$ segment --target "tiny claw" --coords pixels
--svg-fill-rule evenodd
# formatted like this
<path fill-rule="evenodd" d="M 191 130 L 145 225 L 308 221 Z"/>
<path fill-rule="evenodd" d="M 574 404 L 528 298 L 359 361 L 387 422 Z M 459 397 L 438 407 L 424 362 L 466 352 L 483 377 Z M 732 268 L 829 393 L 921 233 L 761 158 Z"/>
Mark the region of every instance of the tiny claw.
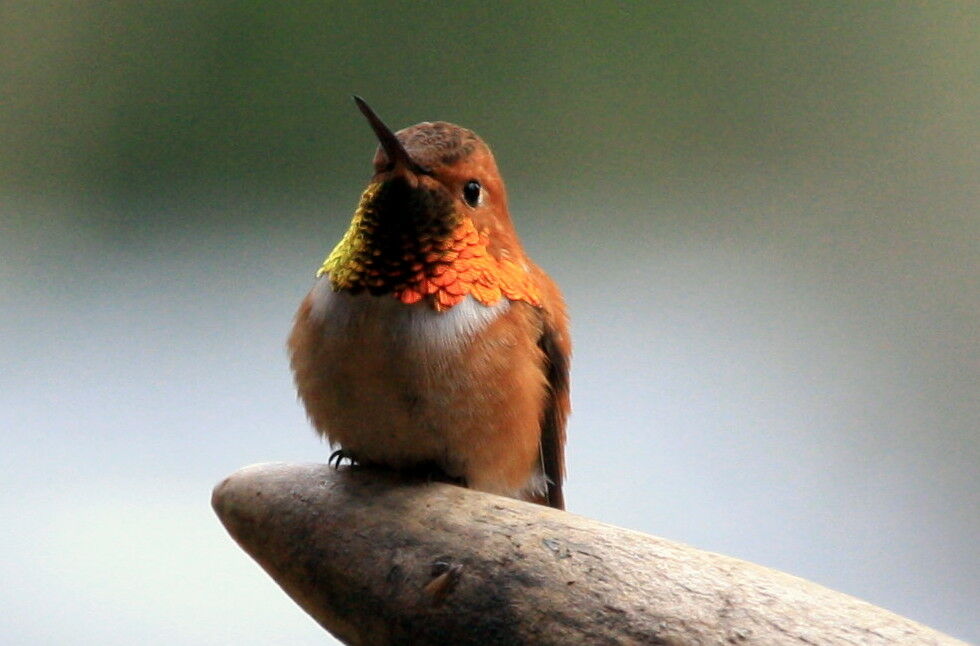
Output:
<path fill-rule="evenodd" d="M 351 466 L 356 464 L 356 458 L 351 454 L 343 449 L 337 449 L 328 457 L 328 465 L 332 466 L 336 469 L 339 469 L 343 461 L 347 460 Z"/>

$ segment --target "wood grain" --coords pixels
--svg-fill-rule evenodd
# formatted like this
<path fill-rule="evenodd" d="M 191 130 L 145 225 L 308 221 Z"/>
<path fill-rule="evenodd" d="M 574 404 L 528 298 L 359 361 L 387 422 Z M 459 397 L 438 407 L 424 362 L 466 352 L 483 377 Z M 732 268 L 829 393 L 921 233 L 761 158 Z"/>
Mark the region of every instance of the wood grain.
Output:
<path fill-rule="evenodd" d="M 230 534 L 301 607 L 338 638 L 349 644 L 798 644 L 962 644 L 957 640 L 875 606 L 799 578 L 753 564 L 549 508 L 440 483 L 412 479 L 386 471 L 307 464 L 263 464 L 240 470 L 215 487 L 211 503 Z"/>

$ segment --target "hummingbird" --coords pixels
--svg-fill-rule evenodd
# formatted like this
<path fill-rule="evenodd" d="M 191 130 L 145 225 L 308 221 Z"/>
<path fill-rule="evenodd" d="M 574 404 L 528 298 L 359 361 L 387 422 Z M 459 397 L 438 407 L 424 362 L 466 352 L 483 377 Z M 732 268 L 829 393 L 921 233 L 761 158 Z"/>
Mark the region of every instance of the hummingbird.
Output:
<path fill-rule="evenodd" d="M 315 283 L 299 307 L 287 346 L 296 386 L 312 425 L 337 451 L 330 457 L 401 470 L 432 470 L 470 488 L 563 509 L 565 424 L 570 410 L 569 377 L 571 347 L 566 309 L 558 287 L 525 253 L 509 215 L 505 186 L 489 146 L 471 130 L 443 121 L 423 122 L 394 133 L 360 97 L 353 98 L 380 143 L 373 158 L 373 176 L 362 194 L 347 231 L 316 273 Z"/>

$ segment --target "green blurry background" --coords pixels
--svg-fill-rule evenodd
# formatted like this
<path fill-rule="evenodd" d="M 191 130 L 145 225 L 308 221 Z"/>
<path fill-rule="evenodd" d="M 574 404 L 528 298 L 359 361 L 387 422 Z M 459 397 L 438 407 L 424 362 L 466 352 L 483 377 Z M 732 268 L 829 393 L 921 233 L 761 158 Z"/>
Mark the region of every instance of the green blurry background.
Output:
<path fill-rule="evenodd" d="M 295 399 L 282 345 L 295 308 L 346 222 L 369 174 L 375 140 L 348 97 L 360 93 L 394 127 L 440 118 L 473 128 L 492 144 L 510 187 L 512 212 L 530 252 L 564 287 L 573 318 L 576 347 L 567 495 L 571 511 L 773 566 L 848 592 L 966 639 L 980 641 L 980 436 L 980 5 L 973 3 L 454 3 L 448 4 L 7 2 L 0 4 L 0 456 L 1 641 L 11 644 L 321 644 L 324 635 L 224 533 L 209 508 L 210 486 L 233 469 L 258 460 L 324 460 L 329 450 L 316 439 Z"/>

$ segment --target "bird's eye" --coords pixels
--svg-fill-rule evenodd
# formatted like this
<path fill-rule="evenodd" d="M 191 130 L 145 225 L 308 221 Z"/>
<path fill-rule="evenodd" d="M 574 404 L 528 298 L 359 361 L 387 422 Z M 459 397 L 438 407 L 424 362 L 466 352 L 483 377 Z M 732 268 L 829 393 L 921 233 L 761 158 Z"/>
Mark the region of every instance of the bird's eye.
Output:
<path fill-rule="evenodd" d="M 480 204 L 482 196 L 482 188 L 480 184 L 477 180 L 470 180 L 463 186 L 463 195 L 464 199 L 469 206 L 474 207 L 478 206 Z"/>

